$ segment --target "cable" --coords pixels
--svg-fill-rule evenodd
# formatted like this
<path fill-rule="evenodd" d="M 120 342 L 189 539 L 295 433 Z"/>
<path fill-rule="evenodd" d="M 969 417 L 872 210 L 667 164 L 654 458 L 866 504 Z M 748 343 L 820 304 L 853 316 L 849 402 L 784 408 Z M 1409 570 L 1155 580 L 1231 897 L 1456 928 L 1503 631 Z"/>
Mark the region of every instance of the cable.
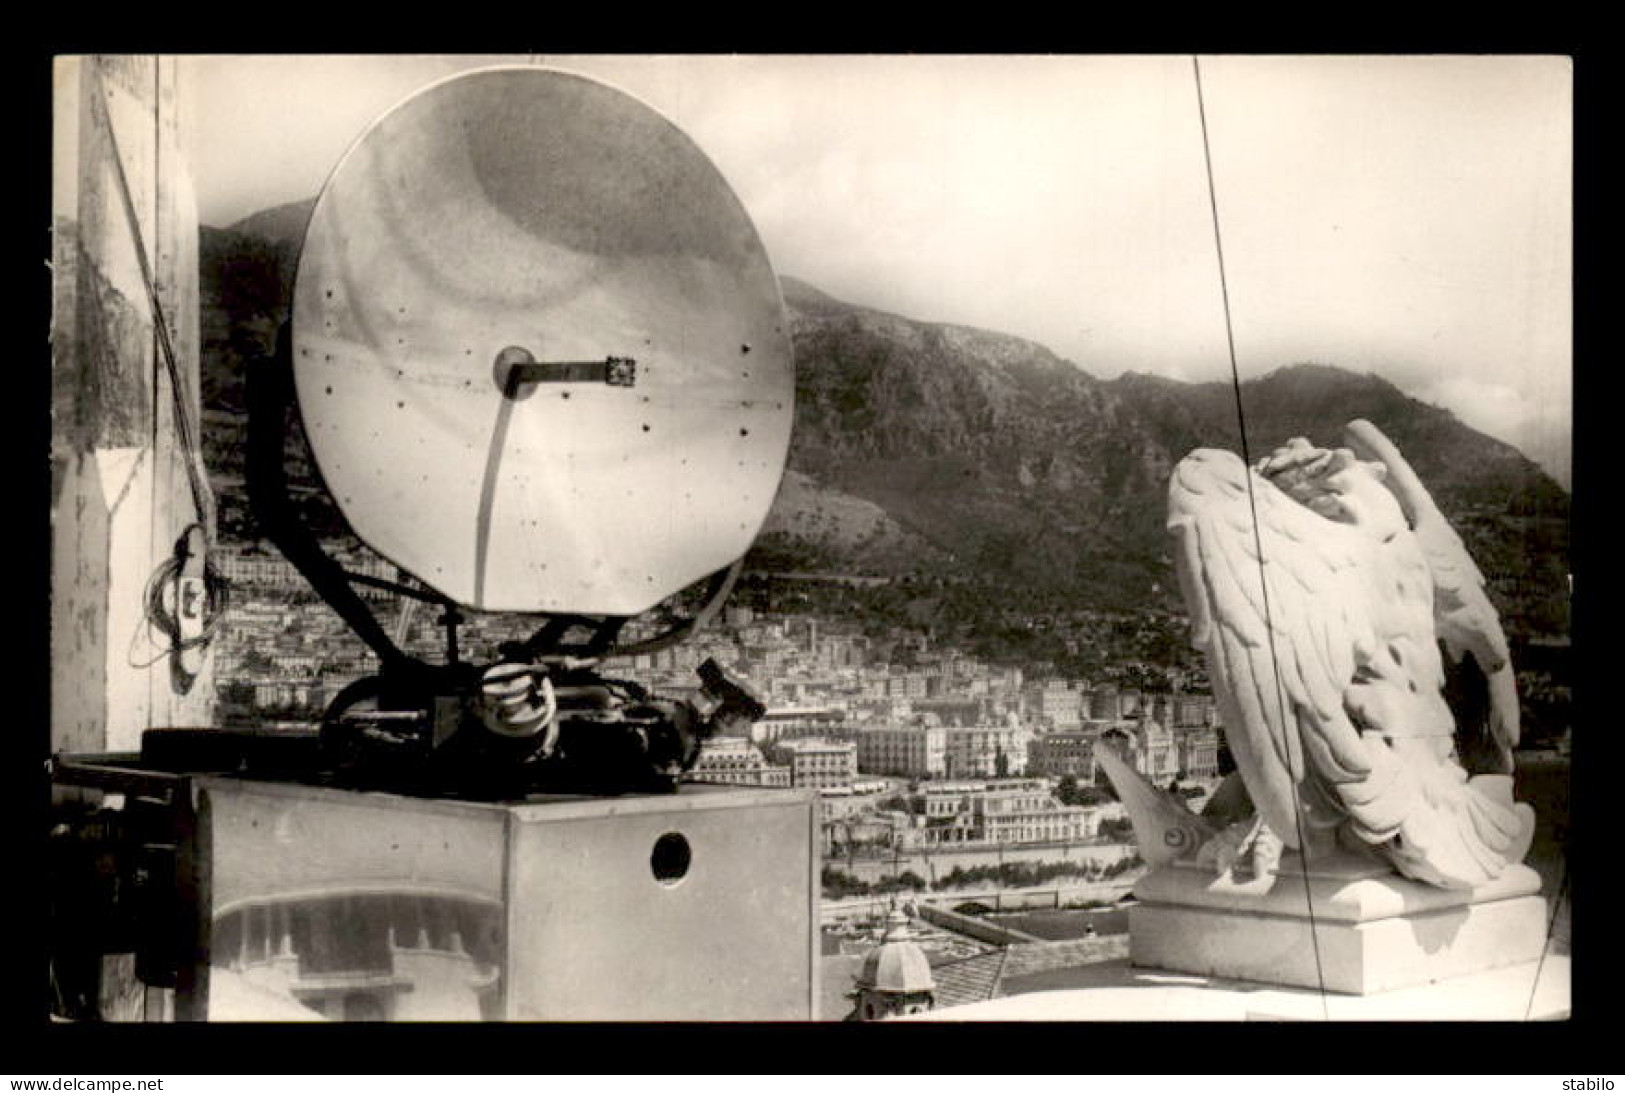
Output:
<path fill-rule="evenodd" d="M 115 132 L 105 101 L 106 90 L 91 96 L 96 109 L 96 115 L 105 133 L 111 153 L 110 159 L 118 184 L 117 188 L 129 227 L 162 358 L 169 375 L 173 407 L 174 427 L 185 457 L 184 462 L 193 502 L 206 538 L 212 548 L 214 540 L 214 501 L 203 467 L 203 459 L 191 416 L 168 323 L 156 286 L 152 268 Z"/>
<path fill-rule="evenodd" d="M 144 616 L 149 632 L 158 634 L 163 639 L 164 651 L 138 667 L 149 667 L 161 660 L 188 650 L 207 646 L 213 639 L 229 603 L 230 583 L 204 551 L 202 629 L 197 635 L 182 637 L 180 621 L 181 575 L 192 554 L 188 543 L 192 531 L 202 526 L 193 522 L 177 539 L 173 553 L 161 563 L 149 578 L 143 596 Z"/>
<path fill-rule="evenodd" d="M 1554 938 L 1556 922 L 1562 905 L 1568 882 L 1568 863 L 1566 849 L 1563 854 L 1563 864 L 1555 894 L 1553 909 L 1548 924 L 1545 941 L 1538 960 L 1524 1017 L 1526 1022 L 1532 1019 L 1533 1009 L 1546 957 Z"/>
<path fill-rule="evenodd" d="M 730 565 L 714 573 L 707 579 L 701 594 L 704 598 L 699 608 L 686 619 L 672 624 L 665 630 L 649 638 L 617 647 L 611 653 L 618 657 L 627 657 L 659 651 L 679 643 L 707 625 L 718 613 L 728 598 L 742 569 L 744 561 L 742 557 Z"/>
<path fill-rule="evenodd" d="M 1218 263 L 1233 390 L 1246 472 L 1247 493 L 1254 534 L 1266 627 L 1275 682 L 1275 695 L 1280 723 L 1286 732 L 1287 721 L 1280 668 L 1271 613 L 1266 569 L 1253 485 L 1253 473 L 1247 437 L 1222 244 L 1199 58 L 1192 56 L 1209 197 Z M 1297 785 L 1299 773 L 1290 769 L 1290 752 L 1288 748 L 1290 780 L 1294 806 L 1294 816 L 1316 973 L 1324 1019 L 1330 1020 L 1322 960 L 1314 911 L 1302 807 Z"/>
<path fill-rule="evenodd" d="M 107 140 L 121 204 L 124 210 L 150 312 L 159 354 L 168 373 L 174 428 L 179 444 L 197 519 L 182 532 L 171 555 L 160 564 L 148 580 L 143 599 L 148 630 L 160 634 L 167 643 L 163 652 L 139 667 L 148 667 L 167 657 L 211 643 L 229 598 L 229 584 L 210 558 L 214 544 L 215 504 L 207 479 L 198 434 L 186 398 L 179 363 L 160 296 L 116 134 L 105 99 L 112 92 L 99 86 L 91 96 L 96 118 Z M 200 633 L 183 638 L 180 623 L 183 568 L 193 554 L 188 542 L 194 529 L 200 532 L 203 543 L 203 624 Z M 162 144 L 155 132 L 155 150 Z"/>

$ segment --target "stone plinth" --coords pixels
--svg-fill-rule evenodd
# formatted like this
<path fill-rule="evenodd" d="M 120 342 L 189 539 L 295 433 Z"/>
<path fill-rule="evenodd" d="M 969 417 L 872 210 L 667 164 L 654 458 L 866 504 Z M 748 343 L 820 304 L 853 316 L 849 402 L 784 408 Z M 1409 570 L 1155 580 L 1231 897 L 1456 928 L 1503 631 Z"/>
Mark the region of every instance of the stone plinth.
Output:
<path fill-rule="evenodd" d="M 207 966 L 194 1004 L 211 1020 L 282 1020 L 292 1007 L 338 1020 L 670 1021 L 807 1020 L 817 1016 L 818 904 L 817 797 L 805 790 L 688 785 L 671 795 L 605 797 L 538 795 L 516 802 L 459 801 L 219 776 L 195 778 L 202 837 Z"/>
<path fill-rule="evenodd" d="M 1079 970 L 1088 983 L 1065 989 L 1047 988 L 944 1008 L 941 998 L 933 1011 L 897 1020 L 909 1021 L 1226 1022 L 1273 1021 L 1324 1022 L 1515 1022 L 1565 1020 L 1571 1016 L 1571 957 L 1549 955 L 1543 960 L 1370 995 L 1325 994 L 1312 990 L 1134 969 L 1124 959 Z"/>
<path fill-rule="evenodd" d="M 1492 883 L 1465 891 L 1444 890 L 1399 877 L 1375 862 L 1350 856 L 1313 864 L 1306 878 L 1296 854 L 1287 854 L 1276 877 L 1242 882 L 1193 864 L 1177 862 L 1153 870 L 1134 887 L 1138 904 L 1129 911 L 1131 961 L 1135 966 L 1361 995 L 1414 986 L 1537 960 L 1546 940 L 1546 905 L 1535 870 L 1517 864 Z"/>

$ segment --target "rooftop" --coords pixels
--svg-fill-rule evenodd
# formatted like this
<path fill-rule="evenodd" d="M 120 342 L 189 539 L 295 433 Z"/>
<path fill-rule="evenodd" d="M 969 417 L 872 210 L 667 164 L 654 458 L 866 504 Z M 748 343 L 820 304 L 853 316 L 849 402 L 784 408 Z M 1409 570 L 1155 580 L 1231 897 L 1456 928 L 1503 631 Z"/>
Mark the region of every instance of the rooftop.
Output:
<path fill-rule="evenodd" d="M 924 952 L 915 940 L 906 915 L 895 908 L 888 917 L 886 932 L 881 943 L 866 955 L 856 981 L 857 987 L 892 993 L 908 993 L 933 990 L 935 983 L 929 962 Z"/>
<path fill-rule="evenodd" d="M 1565 956 L 1548 956 L 1544 961 L 1453 978 L 1425 986 L 1362 996 L 1329 994 L 1229 980 L 1157 972 L 1131 967 L 1126 959 L 1073 967 L 1002 983 L 1005 990 L 1027 991 L 898 1019 L 944 1021 L 1509 1021 L 1566 1019 L 1571 1013 L 1571 960 Z"/>

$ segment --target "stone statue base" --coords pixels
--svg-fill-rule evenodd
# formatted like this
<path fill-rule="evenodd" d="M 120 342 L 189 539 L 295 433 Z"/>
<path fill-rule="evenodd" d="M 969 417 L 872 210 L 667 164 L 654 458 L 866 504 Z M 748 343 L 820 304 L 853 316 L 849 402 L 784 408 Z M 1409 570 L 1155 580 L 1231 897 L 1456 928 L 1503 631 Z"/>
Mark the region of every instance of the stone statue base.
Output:
<path fill-rule="evenodd" d="M 1343 853 L 1311 864 L 1307 884 L 1298 854 L 1288 851 L 1275 877 L 1239 881 L 1190 862 L 1170 862 L 1151 871 L 1133 889 L 1138 903 L 1129 910 L 1130 962 L 1137 966 L 1210 976 L 1365 995 L 1538 960 L 1546 939 L 1547 909 L 1536 871 L 1517 864 L 1492 883 L 1467 891 L 1444 890 L 1403 878 L 1369 858 Z"/>

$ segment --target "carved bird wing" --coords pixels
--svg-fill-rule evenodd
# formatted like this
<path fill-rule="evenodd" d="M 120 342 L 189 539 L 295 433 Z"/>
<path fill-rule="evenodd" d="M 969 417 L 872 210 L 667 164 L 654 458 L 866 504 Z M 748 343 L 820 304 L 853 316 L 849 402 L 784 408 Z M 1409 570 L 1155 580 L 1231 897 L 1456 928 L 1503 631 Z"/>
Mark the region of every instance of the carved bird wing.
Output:
<path fill-rule="evenodd" d="M 1299 813 L 1308 828 L 1340 828 L 1377 849 L 1405 874 L 1443 886 L 1467 886 L 1488 880 L 1527 848 L 1529 810 L 1511 802 L 1510 786 L 1472 786 L 1448 753 L 1453 720 L 1440 694 L 1442 671 L 1432 629 L 1430 569 L 1389 496 L 1375 483 L 1347 503 L 1386 506 L 1394 535 L 1327 518 L 1248 469 L 1233 453 L 1199 449 L 1177 465 L 1170 486 L 1169 526 L 1179 543 L 1174 556 L 1193 624 L 1193 642 L 1206 652 L 1231 751 L 1259 813 L 1287 846 L 1300 847 Z"/>
<path fill-rule="evenodd" d="M 1507 640 L 1495 610 L 1485 591 L 1485 580 L 1463 544 L 1401 453 L 1374 424 L 1358 419 L 1347 426 L 1344 440 L 1359 457 L 1380 462 L 1387 470 L 1385 483 L 1398 501 L 1423 550 L 1432 575 L 1434 591 L 1434 616 L 1438 634 L 1454 663 L 1470 655 L 1485 678 L 1488 687 L 1489 729 L 1504 774 L 1513 770 L 1512 751 L 1520 737 L 1519 707 Z"/>
<path fill-rule="evenodd" d="M 1193 624 L 1193 642 L 1207 652 L 1230 747 L 1257 809 L 1286 844 L 1297 848 L 1296 804 L 1311 771 L 1336 784 L 1361 787 L 1375 771 L 1345 708 L 1344 695 L 1357 671 L 1356 651 L 1375 645 L 1375 626 L 1359 558 L 1366 548 L 1356 531 L 1324 519 L 1255 475 L 1249 500 L 1246 466 L 1233 453 L 1198 449 L 1176 467 L 1170 486 L 1169 528 L 1177 538 L 1176 563 Z M 1398 802 L 1390 807 L 1373 786 L 1363 803 L 1377 831 L 1398 826 Z M 1259 546 L 1267 560 L 1261 581 Z"/>

